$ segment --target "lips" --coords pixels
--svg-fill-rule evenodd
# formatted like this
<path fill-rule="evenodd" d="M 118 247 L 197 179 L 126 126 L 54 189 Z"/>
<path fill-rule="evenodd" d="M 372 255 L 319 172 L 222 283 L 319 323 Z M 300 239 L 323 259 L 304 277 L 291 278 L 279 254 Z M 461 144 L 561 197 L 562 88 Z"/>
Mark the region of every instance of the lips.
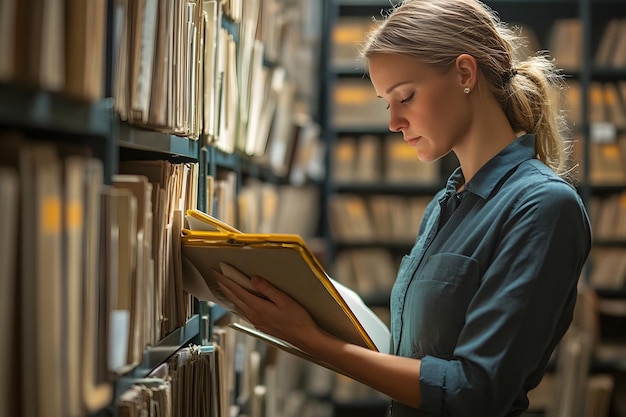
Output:
<path fill-rule="evenodd" d="M 421 136 L 413 138 L 407 139 L 404 140 L 410 145 L 408 146 L 410 146 L 414 147 L 421 137 Z"/>

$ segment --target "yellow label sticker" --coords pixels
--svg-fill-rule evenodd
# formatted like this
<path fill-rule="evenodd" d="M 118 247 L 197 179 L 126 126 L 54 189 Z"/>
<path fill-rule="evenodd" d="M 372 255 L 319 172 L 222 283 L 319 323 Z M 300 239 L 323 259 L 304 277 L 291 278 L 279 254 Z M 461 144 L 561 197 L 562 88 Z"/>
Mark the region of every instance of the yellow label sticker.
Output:
<path fill-rule="evenodd" d="M 615 90 L 608 88 L 606 89 L 605 90 L 605 100 L 607 105 L 614 105 L 616 104 L 618 99 Z"/>
<path fill-rule="evenodd" d="M 353 200 L 352 201 L 348 201 L 346 207 L 349 214 L 349 215 L 353 216 L 358 217 L 365 215 L 365 208 L 361 201 Z"/>
<path fill-rule="evenodd" d="M 392 144 L 390 151 L 392 160 L 418 160 L 417 153 L 414 148 L 410 147 L 407 143 L 400 142 Z"/>
<path fill-rule="evenodd" d="M 364 88 L 352 87 L 344 87 L 336 87 L 334 97 L 336 103 L 344 105 L 357 105 L 365 103 L 370 101 L 375 98 L 373 92 L 369 90 Z"/>
<path fill-rule="evenodd" d="M 343 27 L 336 27 L 333 33 L 333 41 L 338 44 L 357 43 L 362 42 L 365 36 L 365 32 L 362 27 L 356 26 L 345 26 Z"/>
<path fill-rule="evenodd" d="M 354 158 L 355 150 L 354 145 L 342 144 L 340 145 L 339 145 L 335 148 L 336 152 L 336 158 L 342 160 L 351 160 Z"/>
<path fill-rule="evenodd" d="M 602 147 L 602 153 L 604 157 L 604 158 L 613 159 L 619 159 L 620 157 L 620 150 L 618 146 L 613 144 L 609 144 L 611 145 L 606 145 Z"/>
<path fill-rule="evenodd" d="M 60 199 L 53 197 L 45 197 L 42 202 L 42 206 L 41 221 L 42 231 L 48 233 L 59 233 L 61 229 L 61 206 Z"/>
<path fill-rule="evenodd" d="M 77 229 L 81 227 L 83 220 L 83 214 L 82 205 L 77 202 L 69 202 L 66 209 L 66 219 L 65 217 L 66 224 L 69 229 Z"/>

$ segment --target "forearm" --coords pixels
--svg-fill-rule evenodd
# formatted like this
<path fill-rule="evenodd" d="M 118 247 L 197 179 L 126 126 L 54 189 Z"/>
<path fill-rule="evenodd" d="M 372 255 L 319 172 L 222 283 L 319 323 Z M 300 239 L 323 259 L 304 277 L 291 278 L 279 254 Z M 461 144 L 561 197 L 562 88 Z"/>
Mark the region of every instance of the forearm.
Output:
<path fill-rule="evenodd" d="M 347 343 L 320 331 L 320 333 L 303 341 L 302 348 L 313 356 L 341 370 L 353 378 L 387 395 L 395 400 L 415 408 L 419 407 L 421 398 L 419 382 L 421 360 L 385 354 Z"/>

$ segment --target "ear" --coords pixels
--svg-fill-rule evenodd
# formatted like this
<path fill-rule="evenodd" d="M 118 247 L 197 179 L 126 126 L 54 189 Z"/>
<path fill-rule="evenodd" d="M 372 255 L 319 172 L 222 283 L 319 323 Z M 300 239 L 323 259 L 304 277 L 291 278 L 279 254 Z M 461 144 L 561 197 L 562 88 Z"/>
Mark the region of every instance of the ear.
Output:
<path fill-rule="evenodd" d="M 475 58 L 468 54 L 460 54 L 456 59 L 455 64 L 455 68 L 457 71 L 459 77 L 460 87 L 464 88 L 468 87 L 470 90 L 474 90 L 478 82 L 478 65 Z"/>

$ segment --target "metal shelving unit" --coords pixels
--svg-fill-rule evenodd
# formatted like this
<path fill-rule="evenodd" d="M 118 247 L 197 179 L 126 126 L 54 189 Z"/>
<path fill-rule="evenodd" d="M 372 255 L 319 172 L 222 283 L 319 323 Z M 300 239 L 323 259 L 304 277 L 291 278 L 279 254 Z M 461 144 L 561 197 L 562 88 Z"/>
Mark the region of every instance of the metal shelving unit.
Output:
<path fill-rule="evenodd" d="M 29 133 L 38 138 L 46 138 L 53 137 L 65 143 L 85 145 L 92 149 L 95 155 L 104 161 L 104 177 L 108 180 L 115 171 L 115 152 L 112 140 L 115 124 L 112 99 L 106 99 L 93 103 L 85 102 L 57 93 L 39 90 L 28 86 L 9 84 L 0 84 L 0 126 L 9 129 L 24 131 Z"/>
<path fill-rule="evenodd" d="M 148 377 L 149 373 L 166 360 L 179 349 L 188 345 L 200 334 L 200 316 L 196 313 L 187 321 L 184 327 L 181 327 L 164 337 L 157 345 L 146 348 L 144 355 L 144 359 L 142 363 L 124 375 L 124 379 L 129 380 Z"/>
<path fill-rule="evenodd" d="M 105 183 L 110 183 L 112 175 L 117 172 L 120 152 L 131 149 L 133 155 L 149 159 L 168 159 L 177 162 L 191 162 L 199 160 L 199 150 L 198 141 L 134 126 L 120 122 L 114 111 L 112 99 L 105 99 L 92 103 L 74 99 L 65 95 L 14 84 L 0 84 L 0 128 L 9 131 L 25 132 L 28 137 L 24 140 L 41 140 L 89 148 L 103 162 Z M 145 378 L 149 373 L 179 349 L 197 341 L 202 336 L 200 314 L 193 314 L 186 324 L 167 335 L 154 346 L 146 348 L 142 363 L 135 368 L 123 370 L 114 381 L 116 394 L 114 398 L 139 379 Z M 111 406 L 97 412 L 96 416 L 109 416 L 114 414 Z M 202 168 L 200 177 L 204 176 Z"/>
<path fill-rule="evenodd" d="M 94 103 L 83 102 L 60 94 L 35 89 L 24 86 L 7 84 L 0 84 L 0 124 L 20 129 L 42 131 L 67 134 L 71 135 L 107 138 L 111 136 L 113 127 L 112 101 L 107 99 Z"/>
<path fill-rule="evenodd" d="M 183 158 L 196 161 L 198 160 L 199 141 L 167 133 L 151 130 L 141 127 L 134 126 L 124 122 L 119 124 L 119 136 L 117 142 L 118 146 L 123 148 L 134 149 L 147 152 L 151 152 L 165 154 L 172 158 Z"/>

